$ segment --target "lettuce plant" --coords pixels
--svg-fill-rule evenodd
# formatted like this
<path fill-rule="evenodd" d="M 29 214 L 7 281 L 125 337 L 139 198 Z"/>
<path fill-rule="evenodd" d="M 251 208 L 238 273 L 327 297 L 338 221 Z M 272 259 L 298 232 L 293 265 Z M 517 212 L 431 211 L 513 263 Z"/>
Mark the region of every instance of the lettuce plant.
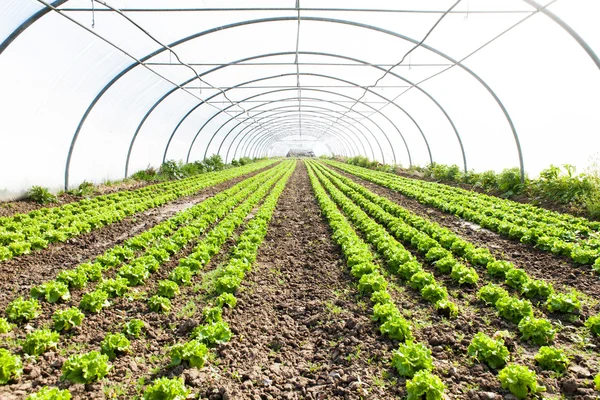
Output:
<path fill-rule="evenodd" d="M 75 269 L 78 271 L 84 273 L 88 281 L 95 282 L 99 281 L 102 277 L 103 266 L 99 263 L 85 263 L 80 265 Z"/>
<path fill-rule="evenodd" d="M 527 367 L 514 364 L 510 364 L 499 372 L 499 379 L 503 388 L 507 389 L 519 399 L 524 399 L 530 394 L 535 394 L 539 392 L 546 391 L 544 387 L 538 385 L 537 380 L 537 376 L 534 371 L 529 370 Z"/>
<path fill-rule="evenodd" d="M 507 273 L 515 268 L 514 264 L 508 261 L 502 260 L 497 260 L 488 264 L 486 268 L 489 274 L 494 277 L 505 278 Z"/>
<path fill-rule="evenodd" d="M 118 354 L 123 354 L 128 352 L 130 348 L 130 341 L 126 338 L 124 334 L 120 333 L 112 334 L 114 333 L 108 333 L 104 338 L 101 344 L 101 352 L 106 355 L 112 360 L 116 358 Z"/>
<path fill-rule="evenodd" d="M 529 277 L 525 271 L 521 269 L 517 268 L 513 268 L 506 272 L 505 279 L 506 284 L 511 287 L 519 290 L 529 281 Z"/>
<path fill-rule="evenodd" d="M 138 319 L 131 319 L 131 320 L 125 323 L 123 327 L 122 332 L 126 335 L 130 337 L 137 338 L 141 335 L 142 331 L 145 326 L 145 324 L 142 320 Z"/>
<path fill-rule="evenodd" d="M 48 329 L 42 329 L 34 331 L 27 334 L 25 340 L 23 344 L 23 351 L 28 354 L 37 356 L 42 354 L 51 348 L 56 348 L 58 344 L 59 338 L 59 333 L 52 331 Z"/>
<path fill-rule="evenodd" d="M 527 300 L 521 300 L 508 296 L 507 297 L 503 297 L 498 300 L 495 305 L 499 315 L 508 320 L 518 324 L 524 317 L 529 316 L 533 316 L 533 311 L 531 302 Z"/>
<path fill-rule="evenodd" d="M 453 268 L 454 266 L 458 264 L 458 261 L 451 255 L 446 256 L 446 257 L 439 259 L 433 263 L 438 271 L 445 274 L 450 272 Z"/>
<path fill-rule="evenodd" d="M 158 282 L 157 295 L 171 299 L 175 297 L 180 294 L 180 289 L 177 283 L 171 280 L 162 280 Z"/>
<path fill-rule="evenodd" d="M 392 364 L 396 369 L 400 376 L 413 377 L 417 371 L 424 370 L 431 371 L 433 367 L 432 361 L 431 352 L 425 345 L 421 343 L 408 342 L 405 344 L 400 344 L 397 350 L 393 351 L 392 360 L 391 359 Z"/>
<path fill-rule="evenodd" d="M 169 299 L 158 295 L 154 295 L 148 299 L 148 305 L 150 310 L 155 312 L 159 312 L 166 313 L 170 311 L 172 307 L 171 303 Z"/>
<path fill-rule="evenodd" d="M 406 400 L 421 400 L 424 398 L 428 400 L 442 400 L 445 386 L 440 378 L 427 370 L 420 370 L 415 373 L 413 378 L 406 381 L 406 387 L 408 395 Z"/>
<path fill-rule="evenodd" d="M 52 387 L 44 386 L 38 391 L 28 396 L 25 400 L 70 400 L 72 397 L 70 393 L 67 389 L 62 390 L 56 387 Z"/>
<path fill-rule="evenodd" d="M 23 371 L 21 359 L 18 355 L 12 355 L 8 350 L 0 348 L 0 385 L 3 385 L 7 383 L 12 380 L 16 380 L 19 376 L 20 377 Z"/>
<path fill-rule="evenodd" d="M 434 306 L 438 313 L 448 318 L 457 318 L 459 311 L 458 306 L 453 302 L 446 299 L 443 299 L 436 302 Z"/>
<path fill-rule="evenodd" d="M 0 334 L 5 334 L 11 331 L 14 327 L 14 325 L 9 322 L 4 318 L 0 318 Z"/>
<path fill-rule="evenodd" d="M 171 366 L 175 366 L 180 364 L 184 361 L 187 361 L 191 367 L 202 368 L 203 367 L 208 355 L 208 349 L 206 345 L 199 340 L 192 340 L 186 343 L 182 343 L 172 346 L 169 352 L 171 359 Z"/>
<path fill-rule="evenodd" d="M 480 362 L 485 362 L 490 368 L 495 369 L 505 365 L 509 358 L 509 352 L 502 339 L 493 339 L 482 332 L 478 332 L 473 338 L 468 348 L 468 354 Z"/>
<path fill-rule="evenodd" d="M 129 290 L 129 279 L 122 277 L 118 276 L 115 278 L 107 279 L 102 281 L 96 286 L 96 290 L 102 291 L 108 294 L 109 297 L 121 297 L 125 295 Z"/>
<path fill-rule="evenodd" d="M 119 276 L 127 279 L 130 286 L 135 286 L 142 285 L 145 281 L 150 275 L 150 273 L 146 267 L 142 265 L 138 264 L 130 265 L 128 264 L 121 267 L 118 272 Z"/>
<path fill-rule="evenodd" d="M 477 295 L 480 300 L 489 305 L 495 305 L 498 300 L 502 298 L 509 297 L 509 293 L 503 288 L 495 284 L 489 284 L 484 286 L 478 291 Z"/>
<path fill-rule="evenodd" d="M 435 284 L 435 277 L 430 273 L 423 270 L 415 273 L 410 279 L 409 284 L 412 288 L 416 290 L 420 290 L 424 287 L 431 284 Z"/>
<path fill-rule="evenodd" d="M 378 272 L 374 272 L 372 273 L 363 275 L 359 281 L 358 288 L 361 293 L 369 294 L 378 291 L 383 290 L 387 288 L 387 282 L 383 276 Z"/>
<path fill-rule="evenodd" d="M 437 283 L 432 283 L 434 284 L 429 284 L 425 286 L 421 289 L 421 294 L 424 299 L 431 302 L 435 304 L 437 302 L 448 298 L 448 293 L 446 287 L 441 285 Z"/>
<path fill-rule="evenodd" d="M 59 301 L 68 301 L 71 297 L 68 286 L 65 283 L 57 281 L 49 281 L 31 289 L 31 296 L 36 299 L 43 298 L 50 303 L 55 303 Z"/>
<path fill-rule="evenodd" d="M 411 326 L 409 322 L 399 315 L 393 315 L 385 321 L 380 327 L 380 332 L 385 335 L 391 339 L 397 340 L 403 342 L 412 339 Z"/>
<path fill-rule="evenodd" d="M 600 335 L 600 314 L 598 314 L 588 318 L 585 323 L 585 325 L 592 333 L 596 335 Z M 1 322 L 0 325 L 1 327 Z"/>
<path fill-rule="evenodd" d="M 176 283 L 180 285 L 187 286 L 191 285 L 193 274 L 192 270 L 187 267 L 175 267 L 169 276 L 169 279 Z"/>
<path fill-rule="evenodd" d="M 534 357 L 536 362 L 542 369 L 546 370 L 550 370 L 554 371 L 558 373 L 563 373 L 567 368 L 569 364 L 569 359 L 563 350 L 557 348 L 546 346 L 542 346 Z"/>
<path fill-rule="evenodd" d="M 521 292 L 525 297 L 530 298 L 539 297 L 546 298 L 555 292 L 551 283 L 541 280 L 529 280 L 521 286 Z"/>
<path fill-rule="evenodd" d="M 88 278 L 84 270 L 80 269 L 75 269 L 73 270 L 69 270 L 61 271 L 57 276 L 56 280 L 65 284 L 70 288 L 81 289 L 85 287 L 87 283 Z"/>
<path fill-rule="evenodd" d="M 228 325 L 225 321 L 219 321 L 217 322 L 209 323 L 204 325 L 200 325 L 195 328 L 192 333 L 192 338 L 196 339 L 205 344 L 210 346 L 215 345 L 221 344 L 229 341 L 232 337 L 232 333 Z"/>
<path fill-rule="evenodd" d="M 547 344 L 553 340 L 557 330 L 553 328 L 552 324 L 548 319 L 542 318 L 536 318 L 532 316 L 526 316 L 518 323 L 518 328 L 522 335 L 521 340 L 531 340 L 534 344 L 541 345 Z"/>
<path fill-rule="evenodd" d="M 185 400 L 189 394 L 189 390 L 186 389 L 183 378 L 174 378 L 170 379 L 166 377 L 157 379 L 151 386 L 148 386 L 145 390 L 143 396 L 143 400 Z"/>
<path fill-rule="evenodd" d="M 62 373 L 61 380 L 68 380 L 74 383 L 88 384 L 101 379 L 105 377 L 111 368 L 108 363 L 109 357 L 97 351 L 92 351 L 88 353 L 73 355 L 66 360 L 62 367 Z"/>
<path fill-rule="evenodd" d="M 101 312 L 102 308 L 109 306 L 110 304 L 108 301 L 108 294 L 102 290 L 96 289 L 95 291 L 88 293 L 84 294 L 81 300 L 79 305 L 82 310 L 95 313 Z"/>
<path fill-rule="evenodd" d="M 242 280 L 240 277 L 227 275 L 219 278 L 215 281 L 215 291 L 220 294 L 229 293 L 233 294 L 237 289 L 240 285 Z"/>
<path fill-rule="evenodd" d="M 545 305 L 549 312 L 573 313 L 578 313 L 581 308 L 581 304 L 578 293 L 574 292 L 569 293 L 556 293 L 549 295 Z"/>
<path fill-rule="evenodd" d="M 401 315 L 398 309 L 393 303 L 378 303 L 373 306 L 373 314 L 371 318 L 375 321 L 379 321 L 381 323 L 385 322 L 393 317 Z"/>
<path fill-rule="evenodd" d="M 229 293 L 221 293 L 215 300 L 215 305 L 220 307 L 224 307 L 226 304 L 229 308 L 233 308 L 235 307 L 237 303 L 237 299 L 236 298 L 233 294 Z"/>
<path fill-rule="evenodd" d="M 204 322 L 209 323 L 218 322 L 222 320 L 222 308 L 218 306 L 212 306 L 214 307 L 207 306 L 202 310 L 202 314 Z"/>
<path fill-rule="evenodd" d="M 73 307 L 63 310 L 56 310 L 52 317 L 54 324 L 54 329 L 57 331 L 70 331 L 73 327 L 81 325 L 84 315 L 79 309 Z"/>
<path fill-rule="evenodd" d="M 24 300 L 21 296 L 11 302 L 7 307 L 6 310 L 7 317 L 9 321 L 16 322 L 28 321 L 36 318 L 40 315 L 41 311 L 41 307 L 38 301 L 34 299 L 28 300 Z"/>

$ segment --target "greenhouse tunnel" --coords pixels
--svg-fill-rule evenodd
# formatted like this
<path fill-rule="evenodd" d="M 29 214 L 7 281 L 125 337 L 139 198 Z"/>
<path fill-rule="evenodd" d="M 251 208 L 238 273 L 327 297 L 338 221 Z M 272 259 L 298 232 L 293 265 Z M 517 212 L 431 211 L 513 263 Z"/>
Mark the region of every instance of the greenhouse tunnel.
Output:
<path fill-rule="evenodd" d="M 600 148 L 600 59 L 600 36 L 595 19 L 582 16 L 600 14 L 598 0 L 492 0 L 372 1 L 260 0 L 252 2 L 175 0 L 150 2 L 139 0 L 4 0 L 0 6 L 0 102 L 3 111 L 0 123 L 0 164 L 3 174 L 0 196 L 16 195 L 37 184 L 57 190 L 87 181 L 119 180 L 151 165 L 156 167 L 167 160 L 191 162 L 219 154 L 226 162 L 243 157 L 279 157 L 298 147 L 314 151 L 316 155 L 365 156 L 378 162 L 405 166 L 439 163 L 460 165 L 460 169 L 482 171 L 518 167 L 522 174 L 536 174 L 550 164 L 572 164 L 582 169 Z"/>

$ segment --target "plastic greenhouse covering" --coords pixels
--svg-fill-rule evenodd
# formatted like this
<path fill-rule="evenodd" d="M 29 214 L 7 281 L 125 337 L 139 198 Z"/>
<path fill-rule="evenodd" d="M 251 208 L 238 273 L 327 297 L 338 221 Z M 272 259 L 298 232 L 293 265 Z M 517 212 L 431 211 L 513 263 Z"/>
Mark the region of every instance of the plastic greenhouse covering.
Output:
<path fill-rule="evenodd" d="M 20 192 L 35 184 L 58 189 L 88 180 L 119 179 L 149 165 L 159 166 L 164 160 L 194 161 L 218 153 L 228 162 L 235 158 L 285 155 L 291 148 L 309 148 L 318 154 L 363 155 L 389 164 L 426 165 L 432 161 L 480 171 L 518 166 L 533 175 L 552 163 L 584 166 L 600 146 L 600 28 L 594 16 L 600 15 L 599 0 L 372 0 L 368 1 L 288 0 L 168 0 L 4 0 L 0 1 L 0 150 L 1 190 Z"/>

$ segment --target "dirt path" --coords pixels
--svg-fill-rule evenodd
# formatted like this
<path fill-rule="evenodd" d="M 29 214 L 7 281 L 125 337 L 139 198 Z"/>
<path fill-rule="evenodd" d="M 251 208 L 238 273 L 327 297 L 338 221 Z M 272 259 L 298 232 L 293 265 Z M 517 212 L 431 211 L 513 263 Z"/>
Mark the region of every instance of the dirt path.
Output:
<path fill-rule="evenodd" d="M 158 207 L 150 209 L 88 233 L 71 239 L 64 243 L 56 243 L 43 250 L 27 255 L 14 258 L 0 263 L 0 310 L 9 302 L 19 295 L 27 295 L 31 287 L 54 278 L 62 270 L 72 268 L 101 254 L 106 250 L 122 242 L 128 238 L 149 229 L 179 212 L 224 190 L 247 178 L 266 170 L 263 169 L 225 182 L 218 185 L 206 188 L 194 195 L 181 198 Z"/>
<path fill-rule="evenodd" d="M 369 317 L 369 310 L 359 299 L 344 266 L 340 252 L 332 242 L 329 228 L 322 218 L 311 188 L 305 165 L 300 162 L 281 197 L 266 238 L 260 249 L 257 264 L 247 278 L 239 296 L 238 305 L 227 319 L 235 335 L 232 341 L 219 349 L 219 356 L 210 369 L 204 370 L 188 383 L 200 385 L 201 393 L 211 399 L 356 399 L 360 398 L 389 399 L 401 392 L 386 376 L 395 377 L 385 364 L 393 347 L 392 343 L 379 335 Z"/>
<path fill-rule="evenodd" d="M 535 248 L 531 245 L 525 244 L 511 240 L 453 215 L 447 214 L 435 208 L 421 204 L 418 202 L 390 189 L 372 183 L 334 168 L 339 173 L 366 187 L 373 192 L 389 199 L 420 216 L 425 217 L 439 224 L 452 230 L 464 239 L 480 247 L 488 248 L 497 258 L 507 260 L 524 269 L 535 278 L 549 280 L 558 288 L 564 285 L 578 290 L 597 299 L 600 295 L 600 280 L 593 272 L 590 266 L 579 266 L 567 259 Z"/>

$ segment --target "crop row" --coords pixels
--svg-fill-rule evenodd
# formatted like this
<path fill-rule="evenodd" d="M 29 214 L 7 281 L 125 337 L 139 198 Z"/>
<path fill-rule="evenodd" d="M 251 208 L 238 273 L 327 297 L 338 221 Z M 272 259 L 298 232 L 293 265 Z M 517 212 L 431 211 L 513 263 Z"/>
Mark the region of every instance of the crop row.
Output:
<path fill-rule="evenodd" d="M 448 295 L 445 287 L 437 282 L 432 274 L 426 272 L 399 243 L 388 237 L 388 233 L 382 227 L 375 223 L 360 208 L 364 209 L 376 220 L 398 235 L 400 239 L 414 248 L 430 262 L 436 263 L 443 260 L 441 269 L 446 273 L 452 272 L 451 277 L 457 284 L 475 284 L 478 279 L 477 274 L 471 269 L 460 264 L 452 257 L 451 253 L 422 231 L 406 224 L 403 220 L 396 218 L 370 200 L 377 200 L 377 196 L 349 180 L 317 164 L 312 164 L 317 172 L 317 176 L 333 200 L 363 234 L 389 266 L 391 271 L 399 275 L 415 290 L 419 290 L 424 299 L 433 302 L 447 302 Z M 483 286 L 479 293 L 479 298 L 488 304 L 495 304 L 500 316 L 518 324 L 523 340 L 530 340 L 536 344 L 548 344 L 553 338 L 556 331 L 548 320 L 541 318 L 534 318 L 530 301 L 515 298 L 502 289 L 496 293 L 497 297 L 490 301 L 488 294 L 496 285 Z M 489 337 L 481 332 L 474 337 L 468 350 L 470 355 L 494 368 L 502 366 L 508 362 L 509 354 L 501 339 Z M 524 397 L 529 391 L 534 392 L 542 389 L 537 386 L 534 372 L 521 365 L 509 364 L 499 374 L 501 383 L 519 397 Z M 568 359 L 563 350 L 552 347 L 543 346 L 535 357 L 536 361 L 544 369 L 555 360 L 562 360 L 559 367 L 563 372 L 568 364 Z M 412 222 L 421 228 L 432 226 L 431 222 L 418 218 L 404 210 L 404 217 L 413 216 Z M 590 317 L 587 325 L 596 335 L 600 330 L 598 317 Z M 512 379 L 525 384 L 519 389 L 511 388 L 508 382 Z M 380 199 L 380 203 L 390 202 L 386 199 Z M 452 312 L 458 312 L 457 308 L 451 308 Z M 441 307 L 436 303 L 436 308 L 441 311 Z M 370 195 L 368 200 L 363 194 Z M 353 205 L 354 200 L 360 207 Z M 352 183 L 352 188 L 345 183 Z M 564 303 L 558 303 L 562 306 L 567 307 Z M 448 313 L 451 309 L 447 309 L 443 312 Z"/>
<path fill-rule="evenodd" d="M 165 222 L 181 221 L 185 215 L 193 214 L 197 217 L 190 225 L 181 229 L 185 234 L 179 237 L 189 239 L 185 242 L 165 240 L 172 252 L 166 254 L 156 251 L 151 254 L 140 257 L 145 262 L 125 264 L 119 271 L 119 277 L 115 279 L 102 280 L 97 286 L 95 291 L 84 295 L 80 304 L 81 309 L 91 312 L 98 312 L 104 307 L 109 296 L 124 296 L 130 286 L 141 285 L 151 272 L 158 270 L 159 266 L 191 240 L 200 235 L 209 225 L 229 212 L 235 204 L 240 202 L 251 193 L 244 205 L 237 208 L 233 216 L 229 216 L 210 232 L 205 240 L 197 246 L 192 256 L 180 261 L 180 266 L 174 269 L 169 276 L 169 280 L 159 282 L 158 294 L 148 299 L 149 307 L 158 311 L 168 311 L 170 302 L 168 298 L 179 291 L 178 285 L 189 283 L 192 275 L 198 271 L 208 260 L 212 252 L 217 251 L 215 239 L 224 240 L 230 235 L 225 235 L 224 229 L 230 226 L 231 220 L 241 215 L 245 216 L 264 195 L 271 185 L 289 170 L 290 163 L 284 163 L 278 167 L 253 177 L 214 197 L 196 206 L 203 206 L 204 213 L 194 214 L 200 210 L 191 209 Z M 35 356 L 57 344 L 57 333 L 42 329 L 28 334 L 23 347 L 26 353 L 30 348 L 26 343 L 45 342 L 45 345 L 37 345 L 32 351 Z M 55 330 L 67 330 L 82 323 L 83 315 L 78 309 L 73 308 L 65 310 L 57 310 L 53 318 L 55 322 Z M 18 303 L 32 305 L 28 312 L 18 314 L 24 319 L 35 317 L 40 307 L 35 307 L 35 300 L 26 301 L 19 299 L 6 309 L 9 316 L 18 316 L 10 311 L 16 311 Z M 172 247 L 173 242 L 177 243 L 176 249 Z M 137 245 L 142 243 L 136 240 Z"/>
<path fill-rule="evenodd" d="M 540 208 L 436 183 L 404 178 L 391 174 L 352 166 L 334 161 L 324 161 L 344 171 L 369 181 L 399 192 L 424 204 L 432 206 L 478 224 L 483 227 L 522 242 L 536 245 L 540 249 L 569 257 L 579 264 L 594 264 L 594 269 L 600 273 L 600 223 L 547 210 Z"/>
<path fill-rule="evenodd" d="M 131 191 L 124 191 L 82 200 L 78 202 L 52 208 L 43 208 L 23 214 L 0 218 L 0 261 L 45 248 L 51 243 L 62 242 L 79 235 L 121 220 L 128 216 L 159 206 L 182 197 L 191 195 L 204 188 L 209 187 L 260 169 L 272 164 L 274 160 L 266 160 L 240 167 L 205 174 L 181 180 L 153 185 Z"/>

